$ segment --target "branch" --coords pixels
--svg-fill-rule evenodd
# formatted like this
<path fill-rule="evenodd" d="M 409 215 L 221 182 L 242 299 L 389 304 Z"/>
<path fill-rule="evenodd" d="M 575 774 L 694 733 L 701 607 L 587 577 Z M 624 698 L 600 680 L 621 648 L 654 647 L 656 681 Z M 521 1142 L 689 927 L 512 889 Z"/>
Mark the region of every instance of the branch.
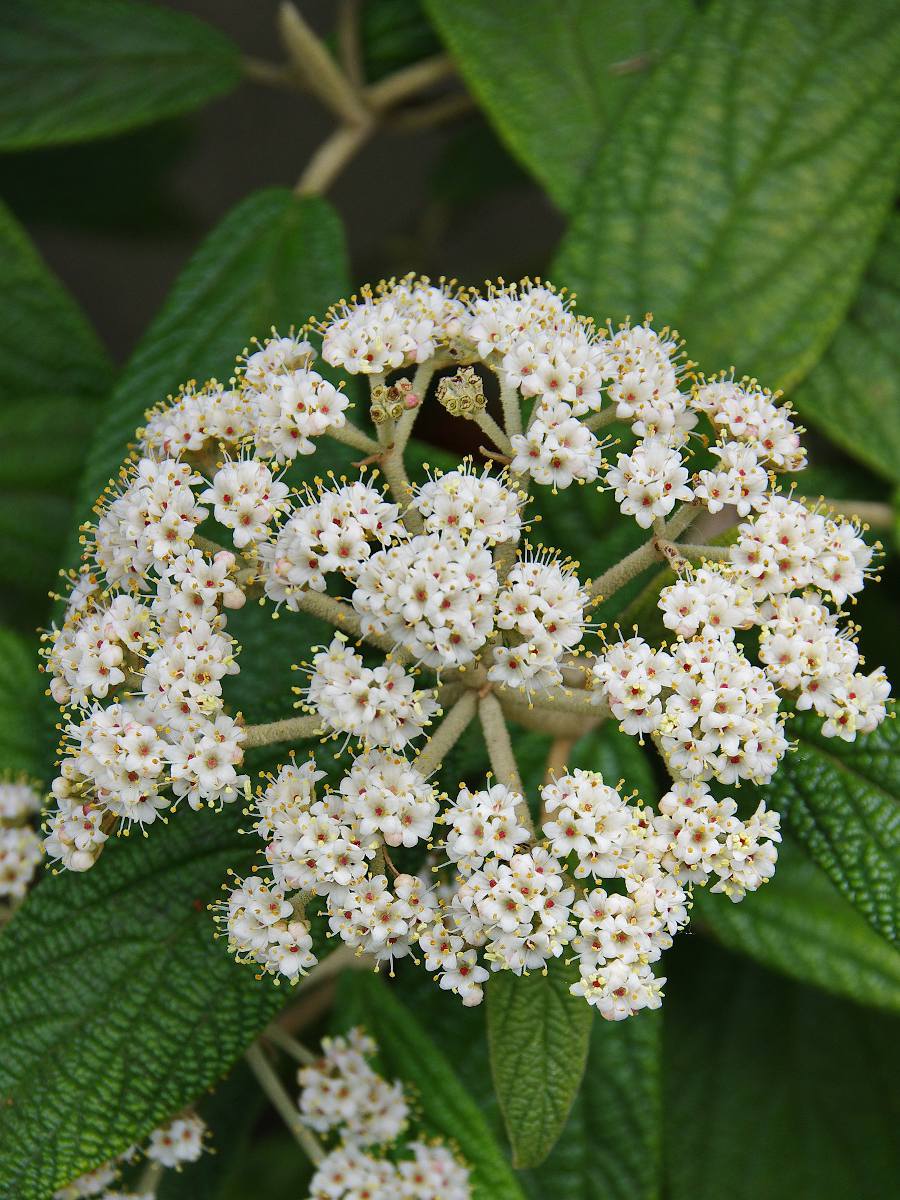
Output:
<path fill-rule="evenodd" d="M 242 744 L 245 750 L 280 742 L 297 741 L 314 737 L 322 732 L 322 719 L 317 715 L 294 717 L 269 723 L 245 726 Z"/>
<path fill-rule="evenodd" d="M 591 596 L 606 599 L 662 557 L 667 557 L 662 543 L 668 543 L 686 529 L 700 514 L 702 508 L 686 504 L 681 507 L 668 522 L 662 525 L 660 533 L 656 534 L 645 543 L 603 574 L 585 586 Z"/>
<path fill-rule="evenodd" d="M 454 74 L 456 69 L 448 55 L 437 55 L 400 69 L 383 79 L 369 86 L 364 93 L 368 105 L 377 112 L 382 112 L 402 102 L 438 82 Z"/>
<path fill-rule="evenodd" d="M 325 45 L 314 32 L 294 4 L 285 0 L 278 9 L 277 22 L 280 35 L 291 60 L 312 92 L 345 123 L 352 125 L 371 125 L 371 115 L 361 97 Z"/>
<path fill-rule="evenodd" d="M 245 1057 L 262 1089 L 282 1118 L 296 1140 L 312 1163 L 317 1166 L 325 1159 L 325 1152 L 319 1141 L 309 1129 L 302 1123 L 296 1103 L 291 1098 L 258 1042 L 251 1045 L 245 1053 Z"/>
<path fill-rule="evenodd" d="M 380 455 L 381 449 L 378 443 L 349 421 L 342 426 L 332 426 L 326 429 L 327 435 L 344 444 L 361 451 L 367 455 Z"/>
<path fill-rule="evenodd" d="M 466 690 L 446 715 L 434 734 L 419 753 L 413 764 L 416 770 L 425 777 L 431 776 L 442 764 L 443 759 L 456 743 L 474 718 L 478 707 L 478 699 L 474 690 Z"/>
<path fill-rule="evenodd" d="M 522 797 L 516 808 L 516 814 L 519 821 L 533 834 L 533 827 L 510 737 L 503 710 L 497 698 L 491 692 L 479 699 L 478 711 L 492 768 L 499 782 Z"/>
<path fill-rule="evenodd" d="M 616 407 L 608 407 L 599 412 L 596 412 L 583 421 L 584 426 L 591 431 L 596 431 L 613 423 L 617 420 Z"/>

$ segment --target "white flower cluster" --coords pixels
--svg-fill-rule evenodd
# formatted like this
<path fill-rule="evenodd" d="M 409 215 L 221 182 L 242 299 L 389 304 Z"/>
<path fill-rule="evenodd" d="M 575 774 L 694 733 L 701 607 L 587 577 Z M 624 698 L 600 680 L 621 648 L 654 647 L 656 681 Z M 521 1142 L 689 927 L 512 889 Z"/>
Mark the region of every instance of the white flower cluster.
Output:
<path fill-rule="evenodd" d="M 321 716 L 326 727 L 336 733 L 343 733 L 367 743 L 399 750 L 421 734 L 439 707 L 432 691 L 416 689 L 414 677 L 395 661 L 372 668 L 365 666 L 361 655 L 348 648 L 345 635 L 336 634 L 331 644 L 314 656 L 311 666 L 311 678 L 306 694 L 307 707 Z"/>
<path fill-rule="evenodd" d="M 346 1037 L 327 1038 L 322 1042 L 323 1058 L 298 1070 L 300 1118 L 319 1134 L 335 1134 L 342 1140 L 318 1166 L 310 1185 L 310 1200 L 349 1200 L 364 1196 L 371 1200 L 470 1200 L 469 1171 L 443 1144 L 403 1140 L 411 1115 L 400 1083 L 387 1081 L 373 1070 L 368 1060 L 378 1051 L 374 1041 L 357 1028 L 350 1031 Z"/>
<path fill-rule="evenodd" d="M 180 1169 L 185 1164 L 197 1161 L 203 1152 L 207 1126 L 195 1113 L 187 1113 L 175 1118 L 152 1132 L 147 1145 L 142 1148 L 133 1145 L 121 1155 L 82 1175 L 54 1193 L 54 1200 L 81 1200 L 94 1197 L 98 1200 L 155 1200 L 155 1192 L 123 1191 L 114 1186 L 119 1181 L 124 1167 L 133 1164 L 139 1156 L 162 1167 Z"/>
<path fill-rule="evenodd" d="M 0 903 L 17 902 L 23 898 L 42 858 L 41 838 L 30 823 L 41 808 L 41 797 L 37 790 L 24 780 L 0 780 Z"/>
<path fill-rule="evenodd" d="M 889 688 L 883 671 L 866 669 L 841 610 L 871 575 L 874 552 L 855 523 L 799 501 L 778 480 L 806 464 L 791 410 L 751 379 L 693 376 L 676 333 L 649 324 L 596 327 L 551 287 L 527 281 L 477 294 L 412 276 L 362 292 L 307 328 L 245 350 L 229 385 L 192 383 L 149 414 L 132 459 L 99 504 L 61 626 L 46 635 L 50 692 L 65 710 L 63 748 L 45 844 L 54 860 L 86 870 L 116 827 L 150 823 L 176 803 L 219 806 L 251 791 L 241 767 L 244 749 L 320 737 L 334 754 L 336 773 L 290 758 L 266 778 L 251 814 L 266 857 L 264 869 L 232 882 L 216 913 L 233 953 L 262 971 L 293 982 L 316 962 L 312 918 L 323 917 L 331 934 L 379 963 L 416 958 L 466 1004 L 479 1003 L 490 972 L 538 970 L 565 952 L 579 956 L 581 993 L 611 1019 L 660 1003 L 655 963 L 688 918 L 691 887 L 707 883 L 737 900 L 769 878 L 775 863 L 776 813 L 743 814 L 709 787 L 769 782 L 787 750 L 785 702 L 818 714 L 824 735 L 853 739 L 885 718 Z M 507 721 L 569 738 L 611 715 L 626 732 L 654 744 L 675 782 L 658 806 L 626 798 L 595 773 L 565 771 L 541 790 L 543 812 L 536 831 L 519 786 Z M 227 704 L 239 670 L 238 611 L 248 598 L 323 622 L 335 632 L 316 648 L 301 640 L 296 659 L 308 676 L 293 706 L 308 714 L 254 726 Z M 596 481 L 649 536 L 644 546 L 592 582 L 561 549 L 527 542 L 529 491 Z M 472 422 L 494 445 L 484 470 L 471 459 L 409 478 L 403 452 L 431 390 L 452 419 Z M 678 573 L 658 597 L 668 643 L 595 631 L 589 613 L 644 567 L 665 559 Z M 442 792 L 434 773 L 477 715 L 497 780 Z M 358 478 L 300 470 L 326 434 L 361 456 Z M 737 539 L 726 549 L 675 541 L 705 512 L 732 517 Z M 372 423 L 368 431 L 350 421 L 346 391 L 326 376 L 331 369 L 368 378 Z M 598 434 L 615 420 L 627 424 L 627 443 L 609 465 Z M 438 879 L 423 878 L 440 833 L 445 834 Z M 370 1186 L 367 1166 L 349 1158 L 342 1169 Z"/>

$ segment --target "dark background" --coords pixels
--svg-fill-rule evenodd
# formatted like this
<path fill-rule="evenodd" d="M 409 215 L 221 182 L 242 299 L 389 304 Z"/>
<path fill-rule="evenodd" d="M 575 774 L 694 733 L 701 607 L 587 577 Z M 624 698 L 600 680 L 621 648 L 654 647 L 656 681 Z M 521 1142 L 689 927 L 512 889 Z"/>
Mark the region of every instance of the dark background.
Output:
<path fill-rule="evenodd" d="M 0 164 L 0 190 L 51 266 L 80 303 L 117 362 L 125 360 L 194 249 L 227 212 L 252 191 L 269 186 L 293 186 L 314 151 L 334 128 L 334 119 L 312 96 L 244 81 L 237 89 L 194 113 L 120 137 L 62 149 L 7 156 Z M 549 200 L 512 162 L 478 115 L 427 130 L 383 132 L 360 151 L 329 193 L 347 229 L 354 283 L 415 269 L 475 284 L 498 275 L 513 278 L 540 270 L 560 238 L 565 224 Z M 248 55 L 275 62 L 284 60 L 275 29 L 277 0 L 163 0 L 164 6 L 192 14 L 218 27 Z M 322 35 L 330 28 L 335 10 L 330 0 L 307 0 L 303 13 Z M 491 191 L 483 195 L 484 174 L 490 175 Z"/>

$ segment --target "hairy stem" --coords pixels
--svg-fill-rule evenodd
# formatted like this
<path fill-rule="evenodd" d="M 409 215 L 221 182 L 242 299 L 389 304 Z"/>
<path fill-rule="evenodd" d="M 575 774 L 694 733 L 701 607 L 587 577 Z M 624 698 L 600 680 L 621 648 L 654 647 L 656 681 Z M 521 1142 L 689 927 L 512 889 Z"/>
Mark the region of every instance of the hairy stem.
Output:
<path fill-rule="evenodd" d="M 862 522 L 874 528 L 890 527 L 896 518 L 895 511 L 889 503 L 860 500 L 846 500 L 824 497 L 820 499 L 803 496 L 795 496 L 797 500 L 810 508 L 825 506 L 837 515 L 857 518 Z"/>
<path fill-rule="evenodd" d="M 617 420 L 616 407 L 608 407 L 599 412 L 596 412 L 583 421 L 584 426 L 591 431 L 596 431 L 613 423 Z"/>
<path fill-rule="evenodd" d="M 506 433 L 511 438 L 523 432 L 520 396 L 517 389 L 501 380 L 500 387 L 500 396 Z"/>
<path fill-rule="evenodd" d="M 456 743 L 474 718 L 478 707 L 477 694 L 472 690 L 467 690 L 455 703 L 417 757 L 413 765 L 426 778 L 440 767 L 444 758 Z"/>
<path fill-rule="evenodd" d="M 522 797 L 516 808 L 517 819 L 532 833 L 533 829 L 529 810 L 524 797 L 523 787 L 501 703 L 491 692 L 479 699 L 478 712 L 492 768 L 499 782 Z"/>
<path fill-rule="evenodd" d="M 297 1105 L 289 1095 L 260 1045 L 257 1041 L 246 1050 L 245 1057 L 263 1091 L 284 1121 L 287 1127 L 312 1163 L 317 1166 L 324 1160 L 325 1152 L 318 1139 L 301 1121 Z"/>
<path fill-rule="evenodd" d="M 369 455 L 378 454 L 381 448 L 378 443 L 353 424 L 347 422 L 342 426 L 332 426 L 327 429 L 327 434 L 335 440 Z"/>
<path fill-rule="evenodd" d="M 366 102 L 374 111 L 381 112 L 395 106 L 440 81 L 455 74 L 454 64 L 448 55 L 437 55 L 400 69 L 383 79 L 369 86 L 365 91 Z"/>
<path fill-rule="evenodd" d="M 311 1065 L 318 1060 L 317 1056 L 295 1038 L 282 1029 L 276 1022 L 266 1028 L 263 1035 L 265 1039 L 275 1045 L 289 1055 L 296 1061 L 303 1065 Z"/>
<path fill-rule="evenodd" d="M 482 411 L 473 415 L 472 419 L 489 437 L 502 453 L 508 456 L 513 456 L 513 446 L 503 430 L 497 423 L 486 411 Z"/>
<path fill-rule="evenodd" d="M 569 756 L 579 737 L 574 735 L 559 735 L 554 738 L 549 750 L 545 766 L 545 783 L 551 783 L 567 770 Z"/>
<path fill-rule="evenodd" d="M 332 54 L 311 28 L 294 4 L 284 1 L 279 8 L 277 18 L 279 33 L 292 62 L 311 91 L 345 123 L 364 125 L 370 123 L 371 116 L 358 91 L 343 72 Z"/>
<path fill-rule="evenodd" d="M 666 554 L 662 544 L 667 543 L 686 529 L 697 517 L 701 510 L 691 505 L 683 505 L 667 523 L 661 524 L 660 531 L 641 546 L 587 585 L 587 590 L 592 597 L 602 597 L 606 599 Z"/>
<path fill-rule="evenodd" d="M 314 737 L 322 732 L 322 721 L 318 715 L 299 716 L 268 723 L 246 726 L 242 743 L 244 750 L 281 742 L 293 742 Z"/>
<path fill-rule="evenodd" d="M 730 557 L 731 547 L 716 545 L 701 545 L 677 543 L 673 547 L 681 557 L 691 563 L 700 563 L 705 560 L 710 561 L 728 561 Z"/>

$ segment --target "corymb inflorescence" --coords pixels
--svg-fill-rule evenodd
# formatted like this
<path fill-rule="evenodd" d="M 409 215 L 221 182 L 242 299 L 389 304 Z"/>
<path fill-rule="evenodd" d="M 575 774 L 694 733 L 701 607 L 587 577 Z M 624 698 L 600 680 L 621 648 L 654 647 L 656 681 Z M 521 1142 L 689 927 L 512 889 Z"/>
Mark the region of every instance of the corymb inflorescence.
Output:
<path fill-rule="evenodd" d="M 538 971 L 560 955 L 579 962 L 574 990 L 611 1020 L 660 1004 L 663 979 L 653 966 L 689 919 L 692 888 L 706 884 L 737 902 L 775 872 L 779 816 L 760 802 L 738 804 L 741 784 L 769 782 L 790 749 L 786 708 L 813 710 L 825 736 L 853 739 L 884 720 L 889 687 L 882 670 L 866 670 L 842 609 L 863 587 L 875 554 L 858 525 L 796 495 L 781 480 L 806 464 L 793 412 L 753 380 L 695 375 L 674 332 L 645 323 L 595 327 L 565 296 L 542 284 L 499 285 L 479 294 L 411 277 L 362 292 L 295 336 L 274 336 L 242 354 L 230 384 L 192 384 L 148 414 L 133 453 L 99 502 L 61 626 L 46 634 L 46 672 L 66 717 L 54 809 L 47 821 L 46 851 L 67 869 L 89 869 L 109 836 L 136 823 L 145 829 L 178 804 L 218 807 L 253 795 L 242 761 L 248 748 L 285 744 L 285 754 L 258 786 L 251 812 L 266 863 L 246 879 L 233 879 L 216 915 L 237 958 L 292 981 L 316 963 L 310 917 L 323 912 L 334 936 L 380 963 L 411 956 L 467 1004 L 478 1004 L 491 971 Z M 249 600 L 269 607 L 284 623 L 309 613 L 334 631 L 321 643 L 298 647 L 299 713 L 264 725 L 225 704 L 243 659 L 228 620 Z M 655 747 L 672 780 L 662 797 L 626 795 L 622 784 L 559 760 L 531 804 L 524 793 L 508 724 L 544 731 L 566 746 L 607 719 Z M 537 542 L 537 522 L 575 482 L 611 492 L 622 513 L 648 533 L 643 544 L 594 579 L 558 547 Z M 591 610 L 653 564 L 662 570 L 656 619 L 662 631 L 592 624 Z M 410 435 L 424 405 L 434 405 L 435 428 L 461 421 L 472 431 L 472 453 L 451 469 L 411 470 Z M 487 777 L 441 780 L 440 764 L 473 722 L 480 722 L 493 771 Z M 329 439 L 357 453 L 356 476 L 329 473 Z M 713 514 L 731 537 L 706 546 L 685 538 Z M 350 396 L 368 381 L 371 424 L 351 422 Z M 323 460 L 318 474 L 299 470 L 308 455 Z M 293 750 L 319 737 L 314 760 Z"/>

